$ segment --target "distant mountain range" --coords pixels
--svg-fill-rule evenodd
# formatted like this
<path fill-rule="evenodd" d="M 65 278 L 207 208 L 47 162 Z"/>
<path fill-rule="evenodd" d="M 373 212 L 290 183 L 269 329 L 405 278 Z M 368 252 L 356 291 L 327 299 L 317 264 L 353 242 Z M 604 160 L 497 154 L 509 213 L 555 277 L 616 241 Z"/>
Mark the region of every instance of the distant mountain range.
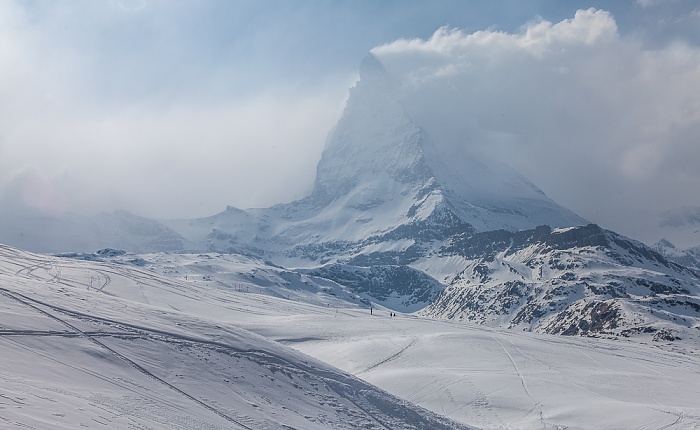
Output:
<path fill-rule="evenodd" d="M 9 244 L 29 251 L 45 253 L 57 253 L 70 251 L 89 252 L 105 248 L 124 249 L 135 252 L 181 251 L 186 249 L 186 241 L 180 234 L 158 221 L 138 216 L 122 210 L 111 213 L 102 213 L 92 216 L 84 216 L 70 213 L 57 216 L 46 215 L 37 210 L 19 206 L 19 210 L 12 212 L 5 211 L 0 218 L 0 243 Z"/>
<path fill-rule="evenodd" d="M 700 270 L 700 247 L 694 247 L 683 250 L 684 249 L 679 249 L 673 244 L 667 240 L 663 239 L 662 240 L 653 245 L 651 248 L 663 255 L 670 260 L 687 267 Z"/>
<path fill-rule="evenodd" d="M 700 292 L 697 260 L 683 259 L 664 242 L 654 249 L 592 224 L 551 200 L 531 182 L 503 163 L 445 149 L 409 117 L 401 103 L 400 88 L 371 54 L 361 64 L 359 82 L 352 88 L 343 116 L 330 134 L 317 169 L 313 191 L 304 199 L 267 208 L 244 210 L 231 207 L 211 217 L 191 220 L 154 221 L 122 212 L 91 217 L 65 216 L 56 220 L 23 215 L 7 218 L 0 227 L 0 242 L 39 252 L 91 251 L 107 247 L 139 252 L 190 252 L 212 251 L 242 254 L 313 276 L 332 280 L 392 309 L 411 311 L 438 318 L 464 319 L 497 326 L 570 335 L 633 337 L 664 343 L 683 339 L 696 342 L 700 333 Z"/>

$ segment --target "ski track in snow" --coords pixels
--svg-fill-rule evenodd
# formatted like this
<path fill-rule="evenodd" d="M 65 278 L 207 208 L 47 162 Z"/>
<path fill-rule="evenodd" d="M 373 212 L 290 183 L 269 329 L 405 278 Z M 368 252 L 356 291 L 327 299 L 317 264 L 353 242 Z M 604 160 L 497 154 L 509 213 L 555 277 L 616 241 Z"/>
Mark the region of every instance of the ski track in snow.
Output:
<path fill-rule="evenodd" d="M 500 346 L 508 358 L 519 378 L 522 386 L 527 396 L 533 403 L 533 408 L 531 411 L 536 411 L 540 421 L 544 429 L 546 430 L 547 427 L 546 422 L 547 418 L 542 409 L 542 405 L 534 398 L 527 385 L 527 383 L 523 374 L 513 358 L 511 354 L 505 347 L 501 341 L 494 336 L 491 336 L 494 341 Z"/>
<path fill-rule="evenodd" d="M 556 375 L 557 378 L 564 380 L 569 383 L 589 393 L 602 398 L 609 400 L 614 400 L 614 399 L 599 393 L 584 386 L 580 384 L 576 381 L 545 363 L 523 352 L 511 339 L 506 339 L 511 345 L 518 353 L 532 362 L 535 363 L 551 372 Z M 504 338 L 501 334 L 501 339 L 505 339 Z"/>
<path fill-rule="evenodd" d="M 520 334 L 516 332 L 505 332 L 497 330 L 482 330 L 491 333 L 489 337 L 500 350 L 513 372 L 517 374 L 523 397 L 528 399 L 531 405 L 530 414 L 537 418 L 540 427 L 549 428 L 568 427 L 558 422 L 559 418 L 553 421 L 548 412 L 552 408 L 551 399 L 543 400 L 539 399 L 542 388 L 542 381 L 554 380 L 574 390 L 565 394 L 571 402 L 580 397 L 578 393 L 583 393 L 583 398 L 593 400 L 597 405 L 617 404 L 627 396 L 626 391 L 632 393 L 636 391 L 647 397 L 649 401 L 644 400 L 637 395 L 638 400 L 632 400 L 648 411 L 656 411 L 655 419 L 650 419 L 653 414 L 645 413 L 649 418 L 647 426 L 651 428 L 682 428 L 688 414 L 671 401 L 660 402 L 654 395 L 659 384 L 678 389 L 678 385 L 668 382 L 666 374 L 660 371 L 648 372 L 654 383 L 648 380 L 630 383 L 636 377 L 628 372 L 626 378 L 630 381 L 611 397 L 607 379 L 591 379 L 583 375 L 575 373 L 575 369 L 582 363 L 586 369 L 585 362 L 576 361 L 565 363 L 560 360 L 552 359 L 560 345 L 567 348 L 572 353 L 572 345 L 580 356 L 585 344 L 590 356 L 601 354 L 616 363 L 616 367 L 605 369 L 595 362 L 592 370 L 598 369 L 597 374 L 604 378 L 606 374 L 619 374 L 619 365 L 623 369 L 632 362 L 645 368 L 653 365 L 658 367 L 666 359 L 681 360 L 685 362 L 685 358 L 661 352 L 653 347 L 648 350 L 653 356 L 636 355 L 630 358 L 625 342 L 620 344 L 621 348 L 612 347 L 616 342 L 609 342 L 598 345 L 598 341 L 592 339 L 558 338 L 547 336 L 542 337 L 530 334 L 524 339 L 519 339 Z M 407 399 L 422 404 L 431 399 L 440 398 L 445 399 L 437 404 L 432 409 L 445 415 L 453 417 L 462 408 L 476 406 L 478 412 L 472 413 L 472 419 L 476 415 L 485 417 L 474 424 L 492 428 L 499 428 L 498 423 L 502 426 L 520 428 L 533 428 L 534 422 L 525 424 L 516 417 L 504 418 L 492 409 L 488 397 L 492 394 L 477 385 L 472 385 L 468 372 L 460 377 L 454 376 L 448 381 L 430 378 L 421 384 L 415 386 L 409 391 L 401 390 L 401 395 Z M 362 367 L 361 371 L 366 373 L 370 381 L 382 381 L 386 372 L 396 371 L 411 362 L 411 351 L 417 352 L 415 345 L 399 354 L 384 355 L 379 361 L 370 362 L 368 366 Z M 533 357 L 522 349 L 523 341 L 530 343 L 539 338 L 539 342 L 549 346 L 543 351 L 551 351 L 542 357 L 551 357 L 546 362 Z M 470 403 L 456 399 L 452 392 L 453 387 L 461 388 L 469 386 L 468 391 L 474 394 Z M 544 376 L 537 376 L 537 391 L 533 391 L 528 378 L 532 373 L 540 375 L 545 372 Z M 338 342 L 339 347 L 351 339 L 341 340 L 332 335 L 331 344 Z M 693 422 L 688 427 L 699 424 L 697 407 L 693 413 Z M 620 428 L 621 424 L 604 426 L 597 421 L 596 427 L 607 428 Z M 417 371 L 435 369 L 428 361 L 423 368 L 417 367 Z M 302 342 L 294 344 L 304 351 L 314 352 L 316 348 L 306 350 Z M 688 363 L 698 363 L 695 359 L 688 357 Z M 332 354 L 321 353 L 320 357 L 331 357 Z M 627 426 L 640 428 L 644 426 L 638 424 L 632 425 Z M 396 330 L 387 326 L 387 333 Z M 383 366 L 376 368 L 375 364 L 383 362 Z M 590 424 L 578 424 L 585 429 Z M 372 373 L 365 370 L 370 367 L 374 368 Z M 600 392 L 596 387 L 606 388 Z M 379 335 L 367 334 L 373 338 Z M 510 395 L 520 397 L 516 392 Z M 669 420 L 663 417 L 670 414 Z M 500 372 L 504 373 L 505 368 L 501 368 Z M 455 407 L 450 406 L 454 400 Z M 697 376 L 693 376 L 693 380 L 697 380 Z M 652 393 L 650 397 L 644 393 Z M 524 369 L 522 362 L 527 364 Z M 482 331 L 479 327 L 476 332 Z M 394 358 L 387 361 L 390 356 Z M 313 337 L 308 340 L 313 341 Z"/>
<path fill-rule="evenodd" d="M 395 326 L 391 327 L 398 333 L 397 337 L 403 338 L 410 337 L 410 341 L 404 346 L 400 348 L 394 353 L 385 357 L 376 363 L 369 366 L 362 370 L 356 373 L 358 376 L 369 372 L 391 361 L 395 360 L 403 354 L 410 348 L 414 346 L 418 341 L 419 343 L 419 338 L 415 336 L 409 336 L 407 332 L 399 327 Z"/>
<path fill-rule="evenodd" d="M 356 374 L 361 375 L 366 373 L 382 365 L 397 358 L 416 343 L 417 339 L 414 338 L 405 346 L 399 350 L 395 353 L 385 358 L 377 363 L 372 365 L 361 371 Z"/>

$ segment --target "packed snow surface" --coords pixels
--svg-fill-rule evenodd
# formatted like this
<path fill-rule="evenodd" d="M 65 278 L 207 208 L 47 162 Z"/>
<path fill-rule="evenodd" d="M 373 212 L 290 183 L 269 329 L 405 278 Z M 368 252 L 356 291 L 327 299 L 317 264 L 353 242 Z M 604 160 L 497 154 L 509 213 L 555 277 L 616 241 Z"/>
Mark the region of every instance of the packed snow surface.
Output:
<path fill-rule="evenodd" d="M 460 424 L 482 428 L 700 428 L 700 358 L 629 342 L 558 336 L 502 330 L 464 323 L 433 320 L 399 312 L 394 318 L 386 308 L 368 306 L 342 287 L 270 266 L 250 272 L 261 263 L 243 257 L 191 254 L 112 255 L 120 264 L 42 256 L 0 246 L 0 356 L 0 426 L 38 428 L 318 428 L 439 429 L 460 428 Z"/>

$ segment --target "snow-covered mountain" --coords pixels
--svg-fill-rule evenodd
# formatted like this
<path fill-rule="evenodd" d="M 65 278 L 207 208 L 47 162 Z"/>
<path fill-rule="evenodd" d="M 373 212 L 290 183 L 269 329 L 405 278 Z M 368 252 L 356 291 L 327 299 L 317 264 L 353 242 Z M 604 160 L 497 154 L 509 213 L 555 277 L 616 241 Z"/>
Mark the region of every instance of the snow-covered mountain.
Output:
<path fill-rule="evenodd" d="M 75 215 L 47 216 L 38 211 L 15 214 L 10 210 L 15 204 L 4 204 L 0 214 L 0 240 L 28 250 L 43 252 L 88 252 L 107 247 L 139 252 L 157 251 L 208 250 L 245 253 L 271 257 L 276 261 L 315 265 L 324 248 L 337 251 L 362 244 L 367 238 L 405 235 L 408 230 L 430 231 L 432 235 L 443 237 L 453 231 L 506 229 L 512 231 L 543 225 L 562 227 L 585 224 L 585 220 L 555 203 L 527 179 L 502 163 L 481 160 L 466 152 L 456 152 L 435 144 L 424 130 L 410 118 L 401 102 L 399 86 L 370 53 L 361 64 L 359 81 L 351 90 L 345 110 L 337 125 L 329 134 L 317 171 L 313 191 L 304 199 L 267 208 L 244 210 L 228 207 L 224 212 L 202 219 L 159 222 L 138 217 L 123 211 L 89 217 Z"/>
<path fill-rule="evenodd" d="M 369 55 L 363 60 L 360 70 L 360 80 L 352 90 L 342 117 L 330 135 L 318 166 L 315 184 L 311 199 L 339 209 L 341 204 L 343 212 L 354 210 L 364 213 L 359 222 L 364 226 L 361 238 L 386 231 L 398 225 L 423 221 L 437 213 L 452 212 L 461 222 L 469 224 L 478 231 L 498 229 L 516 230 L 543 224 L 565 226 L 581 224 L 584 220 L 547 198 L 542 191 L 512 169 L 494 161 L 487 164 L 468 154 L 447 153 L 433 143 L 425 131 L 409 117 L 401 103 L 397 85 L 373 56 Z"/>
<path fill-rule="evenodd" d="M 330 279 L 383 305 L 406 312 L 421 309 L 420 314 L 432 317 L 469 320 L 491 325 L 567 335 L 626 337 L 661 343 L 685 338 L 696 346 L 700 321 L 698 274 L 672 262 L 643 245 L 591 224 L 550 200 L 530 182 L 506 166 L 492 162 L 487 163 L 465 154 L 446 154 L 403 109 L 396 84 L 371 55 L 363 61 L 360 80 L 352 90 L 343 116 L 330 135 L 318 167 L 313 193 L 304 200 L 250 212 L 232 208 L 211 218 L 187 222 L 188 228 L 199 227 L 213 250 L 256 253 L 284 266 L 306 268 L 303 273 Z M 171 224 L 174 230 L 187 231 L 180 226 Z"/>
<path fill-rule="evenodd" d="M 700 272 L 700 246 L 686 249 L 679 249 L 669 241 L 664 238 L 652 246 L 655 251 L 663 255 L 670 260 L 687 267 L 699 270 Z"/>
<path fill-rule="evenodd" d="M 684 207 L 673 210 L 664 212 L 660 217 L 659 226 L 664 237 L 651 247 L 669 259 L 682 265 L 700 270 L 700 208 L 696 207 Z"/>
<path fill-rule="evenodd" d="M 352 89 L 343 115 L 328 137 L 317 171 L 313 192 L 304 199 L 266 209 L 242 210 L 231 208 L 215 216 L 198 220 L 167 222 L 169 226 L 195 243 L 204 243 L 211 250 L 284 254 L 289 257 L 312 262 L 317 260 L 318 251 L 325 247 L 338 251 L 365 242 L 367 238 L 405 233 L 407 229 L 426 231 L 441 236 L 455 230 L 487 231 L 497 229 L 515 231 L 545 224 L 558 227 L 586 224 L 585 220 L 555 203 L 524 177 L 505 165 L 495 161 L 484 162 L 467 153 L 454 153 L 436 146 L 424 130 L 409 117 L 401 103 L 398 85 L 371 54 L 362 61 L 359 81 Z"/>
<path fill-rule="evenodd" d="M 436 273 L 447 286 L 440 296 L 419 313 L 426 316 L 473 321 L 493 326 L 556 334 L 632 338 L 645 342 L 652 341 L 673 349 L 670 342 L 686 339 L 697 349 L 700 344 L 700 286 L 699 273 L 674 263 L 642 244 L 594 225 L 555 230 L 545 226 L 518 232 L 496 231 L 455 237 L 440 249 L 438 260 L 452 261 L 454 269 L 455 258 L 460 258 L 460 271 Z M 440 267 L 432 261 L 431 267 Z"/>

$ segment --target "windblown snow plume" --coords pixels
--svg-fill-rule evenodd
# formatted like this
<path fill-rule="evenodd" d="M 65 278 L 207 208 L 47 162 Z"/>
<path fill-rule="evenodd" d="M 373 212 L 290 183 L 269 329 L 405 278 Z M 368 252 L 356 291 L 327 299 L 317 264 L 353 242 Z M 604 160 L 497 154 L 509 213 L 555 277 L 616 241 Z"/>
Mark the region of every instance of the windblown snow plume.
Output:
<path fill-rule="evenodd" d="M 403 98 L 412 118 L 430 134 L 436 143 L 452 150 L 465 147 L 506 161 L 543 189 L 556 201 L 595 222 L 651 244 L 661 238 L 653 215 L 662 210 L 700 204 L 696 191 L 700 185 L 700 174 L 696 168 L 700 155 L 697 137 L 700 132 L 700 102 L 696 96 L 700 74 L 700 49 L 680 42 L 655 50 L 646 49 L 636 40 L 619 36 L 613 15 L 601 10 L 579 10 L 573 18 L 556 23 L 533 21 L 514 34 L 487 30 L 470 33 L 446 27 L 438 29 L 429 39 L 400 40 L 374 48 L 372 52 L 391 76 L 400 81 Z"/>

